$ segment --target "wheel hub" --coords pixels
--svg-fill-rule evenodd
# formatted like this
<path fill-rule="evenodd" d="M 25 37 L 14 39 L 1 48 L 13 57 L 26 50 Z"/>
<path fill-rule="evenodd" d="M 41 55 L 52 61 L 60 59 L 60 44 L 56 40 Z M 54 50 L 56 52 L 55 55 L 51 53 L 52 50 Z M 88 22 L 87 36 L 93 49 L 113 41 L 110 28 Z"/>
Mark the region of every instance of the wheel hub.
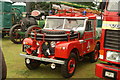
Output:
<path fill-rule="evenodd" d="M 68 63 L 68 71 L 69 73 L 73 73 L 73 72 L 75 68 L 75 59 L 73 57 Z"/>
<path fill-rule="evenodd" d="M 71 63 L 70 68 L 75 67 L 75 66 L 76 65 L 72 64 Z"/>

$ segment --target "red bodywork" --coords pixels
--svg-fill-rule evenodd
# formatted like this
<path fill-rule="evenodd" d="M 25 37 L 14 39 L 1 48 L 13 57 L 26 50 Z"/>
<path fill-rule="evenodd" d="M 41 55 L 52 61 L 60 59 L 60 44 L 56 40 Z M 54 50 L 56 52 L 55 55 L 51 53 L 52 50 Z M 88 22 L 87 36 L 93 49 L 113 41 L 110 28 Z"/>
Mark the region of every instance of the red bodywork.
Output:
<path fill-rule="evenodd" d="M 70 55 L 71 51 L 75 49 L 76 51 L 78 50 L 77 56 L 79 57 L 80 56 L 84 56 L 84 55 L 89 53 L 93 51 L 94 51 L 96 45 L 99 40 L 95 39 L 96 35 L 96 15 L 95 15 L 91 13 L 87 13 L 86 15 L 82 15 L 82 13 L 59 13 L 55 15 L 51 15 L 51 16 L 62 17 L 60 16 L 65 17 L 86 17 L 91 20 L 94 20 L 94 25 L 93 29 L 94 28 L 92 32 L 90 31 L 85 31 L 82 38 L 79 37 L 75 39 L 70 40 L 69 37 L 70 31 L 66 31 L 66 34 L 68 34 L 68 41 L 57 41 L 56 43 L 54 55 L 50 56 L 47 57 L 49 57 L 57 59 L 57 58 L 64 59 L 68 59 L 69 55 Z M 29 55 L 30 54 L 33 52 L 31 51 L 38 50 L 37 53 L 38 53 L 38 57 L 46 57 L 42 54 L 42 50 L 41 48 L 43 43 L 47 41 L 44 40 L 44 36 L 43 36 L 43 40 L 39 41 L 35 39 L 27 38 L 24 39 L 23 44 L 24 45 L 31 45 L 32 47 L 28 49 L 26 49 L 26 53 L 27 51 Z M 80 40 L 84 40 L 84 42 L 80 42 Z M 57 31 L 55 30 L 47 30 L 50 31 Z M 47 34 L 43 34 L 41 35 L 46 35 Z M 63 48 L 64 46 L 64 50 Z M 80 34 L 79 35 L 80 37 Z"/>
<path fill-rule="evenodd" d="M 26 49 L 26 53 L 31 54 L 33 50 L 36 50 L 38 46 L 37 47 L 36 41 L 31 39 L 32 38 L 26 38 L 25 40 L 24 38 L 23 44 L 29 45 L 33 47 Z"/>
<path fill-rule="evenodd" d="M 120 80 L 120 67 L 119 66 L 120 66 L 120 62 L 114 62 L 114 61 L 110 61 L 106 59 L 106 56 L 107 56 L 107 51 L 114 51 L 114 52 L 120 52 L 120 50 L 112 49 L 112 48 L 110 49 L 110 48 L 105 48 L 105 42 L 106 40 L 105 40 L 105 36 L 108 34 L 106 32 L 107 30 L 112 30 L 112 29 L 102 29 L 102 35 L 101 35 L 101 40 L 100 41 L 101 42 L 101 45 L 100 45 L 100 54 L 103 55 L 103 59 L 100 59 L 100 60 L 108 63 L 110 63 L 110 64 L 102 64 L 102 63 L 101 64 L 96 64 L 96 76 L 100 77 L 100 78 L 111 79 L 113 80 L 112 78 L 108 77 L 105 76 L 105 71 L 104 70 L 107 70 L 107 71 L 113 72 L 115 74 L 115 77 L 114 80 Z M 114 11 L 107 11 L 107 6 L 106 6 L 106 9 L 103 16 L 103 21 L 107 21 L 110 22 L 109 24 L 112 24 L 112 22 L 120 22 L 120 16 L 118 16 L 118 12 L 114 12 Z M 113 32 L 117 32 L 117 30 Z M 111 66 L 110 64 L 112 64 Z M 107 2 L 108 5 L 108 2 Z M 103 25 L 104 25 L 104 22 Z M 115 66 L 118 65 L 118 66 Z M 116 35 L 117 36 L 117 35 Z M 119 42 L 118 42 L 119 43 Z M 118 45 L 119 45 L 119 44 Z"/>
<path fill-rule="evenodd" d="M 115 74 L 115 79 L 114 80 L 116 79 L 116 80 L 120 80 L 120 67 L 115 67 L 115 66 L 107 65 L 107 64 L 96 64 L 96 76 L 100 77 L 100 78 L 105 78 L 105 79 L 108 79 L 108 80 L 112 78 L 109 78 L 105 76 L 105 71 L 113 72 Z M 112 79 L 113 80 L 113 79 Z"/>
<path fill-rule="evenodd" d="M 60 41 L 56 43 L 55 52 L 55 53 L 54 57 L 58 58 L 62 58 L 67 59 L 69 57 L 70 53 L 73 49 L 77 49 L 79 53 L 78 57 L 79 56 L 84 56 L 84 55 L 93 51 L 94 51 L 94 49 L 96 45 L 97 42 L 99 42 L 99 40 L 92 39 L 88 39 L 93 37 L 93 33 L 91 32 L 85 32 L 83 38 L 79 39 L 69 40 L 71 41 Z M 26 52 L 29 54 L 31 54 L 33 50 L 39 49 L 40 52 L 39 53 L 39 55 L 37 55 L 42 57 L 45 55 L 41 54 L 40 55 L 41 51 L 41 48 L 38 48 L 46 41 L 39 41 L 33 40 L 30 38 L 25 38 L 23 42 L 23 44 L 30 45 L 33 47 L 26 49 Z M 90 46 L 90 50 L 88 51 L 87 49 L 88 43 L 89 41 L 91 45 Z M 80 43 L 79 40 L 85 40 L 85 42 L 84 43 Z M 62 47 L 65 47 L 65 49 L 62 49 Z M 39 43 L 39 45 L 36 44 Z M 25 43 L 28 42 L 27 44 Z"/>

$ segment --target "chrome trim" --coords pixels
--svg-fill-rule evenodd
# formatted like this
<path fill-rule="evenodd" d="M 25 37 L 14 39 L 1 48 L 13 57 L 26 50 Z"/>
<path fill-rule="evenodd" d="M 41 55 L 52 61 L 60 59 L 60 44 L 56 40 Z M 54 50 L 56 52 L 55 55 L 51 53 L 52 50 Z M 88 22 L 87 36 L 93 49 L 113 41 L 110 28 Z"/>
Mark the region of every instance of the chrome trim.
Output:
<path fill-rule="evenodd" d="M 83 43 L 87 41 L 81 40 L 78 41 L 81 43 Z"/>
<path fill-rule="evenodd" d="M 83 40 L 95 39 L 95 37 L 90 38 L 85 39 Z"/>
<path fill-rule="evenodd" d="M 62 60 L 58 60 L 49 58 L 43 58 L 42 56 L 42 58 L 34 56 L 24 54 L 20 53 L 20 56 L 24 56 L 23 57 L 36 60 L 48 62 L 59 64 L 64 64 L 66 62 Z"/>

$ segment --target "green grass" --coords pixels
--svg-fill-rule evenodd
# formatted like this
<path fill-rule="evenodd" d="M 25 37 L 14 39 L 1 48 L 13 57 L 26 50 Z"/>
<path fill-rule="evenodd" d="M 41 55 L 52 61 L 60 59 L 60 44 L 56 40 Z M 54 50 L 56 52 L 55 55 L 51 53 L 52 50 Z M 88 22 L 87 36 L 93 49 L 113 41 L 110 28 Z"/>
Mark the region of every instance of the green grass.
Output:
<path fill-rule="evenodd" d="M 15 44 L 10 41 L 9 38 L 5 37 L 6 38 L 2 39 L 2 48 L 6 62 L 7 66 L 7 78 L 62 78 L 61 73 L 60 75 L 61 71 L 60 67 L 58 67 L 54 70 L 53 71 L 50 67 L 50 65 L 43 65 L 43 64 L 36 70 L 28 70 L 25 65 L 24 62 L 24 58 L 19 55 L 20 52 L 21 54 L 22 50 L 22 45 L 20 44 Z M 97 63 L 91 63 L 87 60 L 85 60 L 83 61 L 78 63 L 75 74 L 74 75 L 72 78 L 98 78 L 95 75 L 95 64 Z"/>

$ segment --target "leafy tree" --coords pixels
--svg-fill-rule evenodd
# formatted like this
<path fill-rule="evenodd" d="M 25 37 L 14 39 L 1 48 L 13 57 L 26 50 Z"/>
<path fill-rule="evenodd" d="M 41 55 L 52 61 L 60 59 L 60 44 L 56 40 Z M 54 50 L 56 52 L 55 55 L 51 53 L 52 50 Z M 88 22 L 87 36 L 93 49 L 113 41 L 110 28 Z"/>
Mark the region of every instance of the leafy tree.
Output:
<path fill-rule="evenodd" d="M 47 11 L 51 9 L 51 3 L 45 2 L 32 2 L 31 5 L 31 11 L 34 10 L 38 10 L 43 11 L 41 10 Z"/>
<path fill-rule="evenodd" d="M 82 4 L 83 5 L 95 7 L 96 5 L 92 2 L 74 2 L 72 3 L 78 4 Z"/>

